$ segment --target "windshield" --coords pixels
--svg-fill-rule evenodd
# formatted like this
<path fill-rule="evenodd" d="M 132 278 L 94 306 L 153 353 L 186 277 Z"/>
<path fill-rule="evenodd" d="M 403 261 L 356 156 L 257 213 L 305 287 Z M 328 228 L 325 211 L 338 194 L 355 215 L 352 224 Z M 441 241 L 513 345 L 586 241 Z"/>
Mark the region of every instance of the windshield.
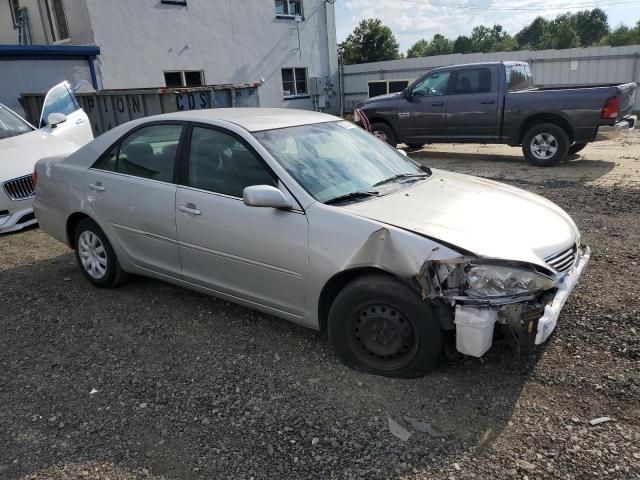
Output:
<path fill-rule="evenodd" d="M 507 88 L 509 92 L 532 89 L 534 87 L 533 80 L 529 65 L 523 64 L 514 64 L 510 65 L 506 65 L 506 78 Z"/>
<path fill-rule="evenodd" d="M 32 131 L 32 127 L 17 115 L 0 104 L 0 140 L 20 135 Z"/>
<path fill-rule="evenodd" d="M 346 121 L 339 121 L 258 132 L 253 134 L 257 139 L 307 192 L 320 202 L 328 202 L 344 198 L 346 200 L 368 197 L 397 190 L 406 183 L 428 176 L 428 170 L 404 156 L 395 149 L 382 142 L 360 128 Z"/>

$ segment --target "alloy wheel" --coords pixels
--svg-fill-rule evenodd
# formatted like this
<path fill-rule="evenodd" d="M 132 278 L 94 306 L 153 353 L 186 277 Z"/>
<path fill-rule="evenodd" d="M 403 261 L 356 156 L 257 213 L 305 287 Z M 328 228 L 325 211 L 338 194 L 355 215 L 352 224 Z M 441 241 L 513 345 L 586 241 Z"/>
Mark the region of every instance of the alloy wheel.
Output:
<path fill-rule="evenodd" d="M 547 160 L 553 157 L 557 152 L 559 147 L 557 139 L 552 135 L 548 133 L 540 133 L 533 137 L 530 144 L 531 152 L 534 157 L 540 160 Z"/>

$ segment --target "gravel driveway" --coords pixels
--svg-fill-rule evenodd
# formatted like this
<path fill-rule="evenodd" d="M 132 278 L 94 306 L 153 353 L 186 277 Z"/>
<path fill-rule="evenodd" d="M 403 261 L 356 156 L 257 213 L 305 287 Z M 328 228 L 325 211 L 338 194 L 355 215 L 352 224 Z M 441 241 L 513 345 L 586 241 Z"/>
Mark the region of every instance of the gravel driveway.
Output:
<path fill-rule="evenodd" d="M 37 229 L 0 237 L 0 479 L 225 479 L 362 478 L 367 479 L 640 478 L 640 190 L 631 183 L 594 186 L 591 181 L 557 182 L 554 168 L 540 169 L 535 179 L 517 175 L 518 164 L 508 163 L 509 182 L 555 201 L 572 215 L 595 253 L 585 276 L 563 311 L 557 331 L 548 344 L 533 355 L 520 355 L 508 346 L 497 345 L 483 359 L 459 358 L 450 360 L 432 374 L 419 380 L 392 380 L 353 372 L 337 362 L 325 339 L 319 334 L 253 311 L 156 281 L 137 278 L 115 291 L 92 288 L 76 266 L 73 254 Z M 619 141 L 605 154 L 640 161 L 640 142 L 629 145 Z M 428 149 L 415 156 L 438 166 L 438 153 Z M 485 163 L 489 177 L 501 160 L 489 156 L 474 161 Z M 640 174 L 629 168 L 631 179 L 640 184 Z M 599 417 L 610 417 L 596 426 L 588 423 Z M 441 160 L 455 170 L 451 155 Z"/>

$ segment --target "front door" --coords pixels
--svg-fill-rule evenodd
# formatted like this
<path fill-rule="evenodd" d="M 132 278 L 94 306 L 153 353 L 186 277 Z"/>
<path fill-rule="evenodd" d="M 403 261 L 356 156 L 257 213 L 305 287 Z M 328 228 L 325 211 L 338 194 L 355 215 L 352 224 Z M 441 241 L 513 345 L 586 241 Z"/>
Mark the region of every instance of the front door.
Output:
<path fill-rule="evenodd" d="M 90 122 L 86 114 L 66 82 L 63 82 L 53 87 L 47 94 L 44 101 L 39 127 L 48 133 L 78 145 L 83 146 L 94 138 Z M 64 114 L 68 119 L 64 122 L 53 126 L 49 125 L 48 118 L 51 113 L 59 113 Z"/>
<path fill-rule="evenodd" d="M 403 95 L 398 104 L 398 122 L 399 140 L 405 143 L 424 143 L 431 139 L 443 138 L 446 134 L 446 122 L 445 118 L 448 99 L 447 91 L 450 75 L 450 71 L 439 71 L 426 76 L 415 84 L 407 95 Z"/>
<path fill-rule="evenodd" d="M 143 269 L 164 275 L 180 278 L 181 270 L 177 243 L 175 209 L 176 187 L 174 179 L 177 153 L 183 125 L 162 123 L 137 129 L 107 152 L 85 175 L 85 188 L 88 204 L 96 213 L 108 237 L 120 246 L 129 261 Z"/>
<path fill-rule="evenodd" d="M 273 185 L 286 191 L 251 147 L 238 137 L 225 130 L 194 126 L 190 136 L 185 172 L 181 180 L 184 185 L 178 187 L 176 199 L 176 220 L 183 278 L 188 281 L 225 294 L 297 316 L 304 315 L 308 254 L 308 222 L 303 210 L 283 210 L 245 206 L 242 199 L 244 187 L 255 185 Z"/>
<path fill-rule="evenodd" d="M 492 67 L 483 67 L 479 68 L 467 68 L 454 70 L 446 114 L 447 134 L 452 141 L 471 141 L 475 140 L 490 141 L 498 141 L 500 126 L 497 69 Z"/>

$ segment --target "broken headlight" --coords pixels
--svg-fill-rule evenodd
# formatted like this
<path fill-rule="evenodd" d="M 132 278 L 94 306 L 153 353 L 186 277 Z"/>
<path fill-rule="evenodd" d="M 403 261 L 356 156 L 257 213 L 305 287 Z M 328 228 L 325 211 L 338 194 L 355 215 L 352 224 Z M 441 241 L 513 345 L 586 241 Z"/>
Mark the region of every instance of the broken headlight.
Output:
<path fill-rule="evenodd" d="M 556 286 L 553 279 L 538 272 L 511 267 L 496 265 L 476 265 L 472 264 L 465 267 L 466 280 L 465 294 L 472 297 L 495 297 L 516 296 L 529 294 L 550 289 Z"/>

